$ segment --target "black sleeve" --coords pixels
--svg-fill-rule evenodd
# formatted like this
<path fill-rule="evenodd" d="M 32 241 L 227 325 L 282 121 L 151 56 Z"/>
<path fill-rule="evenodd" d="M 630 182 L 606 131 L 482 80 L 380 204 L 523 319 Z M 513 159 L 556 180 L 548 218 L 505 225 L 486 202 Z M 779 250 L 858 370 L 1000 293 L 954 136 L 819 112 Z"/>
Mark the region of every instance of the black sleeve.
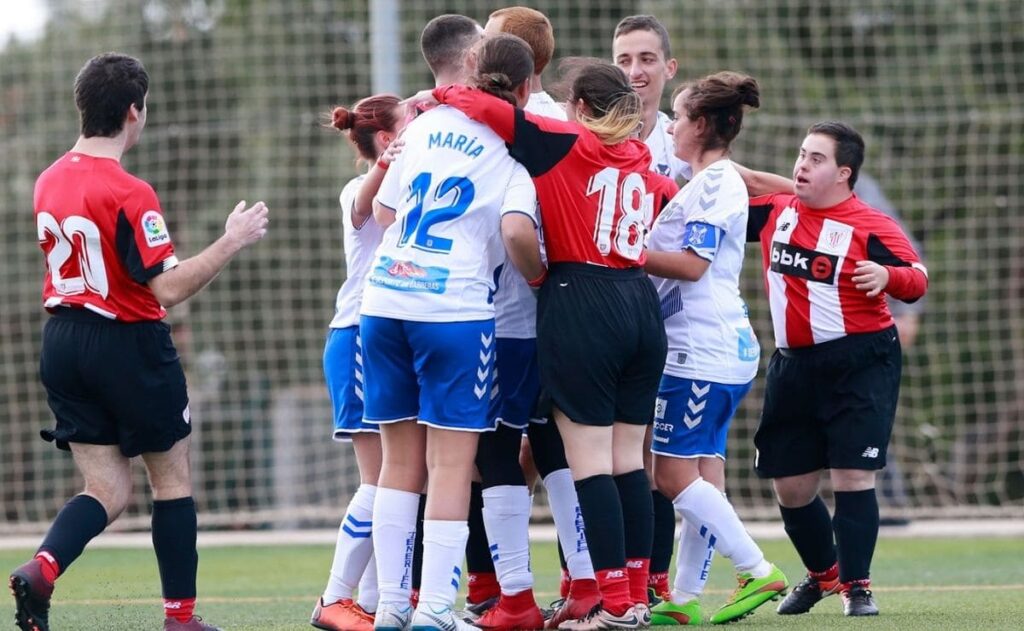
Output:
<path fill-rule="evenodd" d="M 891 251 L 882 241 L 878 235 L 872 233 L 868 235 L 867 246 L 867 251 L 868 259 L 883 266 L 904 267 L 910 267 L 912 262 L 904 260 Z"/>
<path fill-rule="evenodd" d="M 148 268 L 144 267 L 143 261 L 136 242 L 133 226 L 127 217 L 124 209 L 120 209 L 117 217 L 115 244 L 118 255 L 132 279 L 141 284 L 146 284 L 150 280 L 164 271 L 163 262 Z"/>
<path fill-rule="evenodd" d="M 514 124 L 514 141 L 508 145 L 510 156 L 522 163 L 532 177 L 538 177 L 549 171 L 567 156 L 578 139 L 578 134 L 544 129 L 537 123 L 531 120 L 523 109 L 516 108 Z"/>
<path fill-rule="evenodd" d="M 761 232 L 767 223 L 770 214 L 773 208 L 772 203 L 752 205 L 749 208 L 746 235 L 746 242 L 759 242 Z"/>

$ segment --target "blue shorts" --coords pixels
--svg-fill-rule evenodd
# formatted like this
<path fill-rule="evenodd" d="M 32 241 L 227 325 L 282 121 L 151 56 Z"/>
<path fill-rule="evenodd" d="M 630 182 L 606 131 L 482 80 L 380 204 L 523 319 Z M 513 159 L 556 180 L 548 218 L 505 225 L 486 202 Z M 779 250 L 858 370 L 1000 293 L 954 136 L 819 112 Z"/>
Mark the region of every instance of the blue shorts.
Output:
<path fill-rule="evenodd" d="M 682 458 L 713 457 L 725 458 L 728 429 L 732 418 L 741 401 L 751 388 L 753 381 L 737 385 L 729 385 L 663 375 L 655 407 L 652 452 L 659 455 Z"/>
<path fill-rule="evenodd" d="M 363 315 L 360 323 L 366 379 L 364 419 L 374 423 L 389 423 L 415 418 L 427 426 L 466 431 L 489 431 L 494 429 L 494 419 L 487 413 L 492 393 L 496 343 L 493 319 L 487 320 L 444 323 L 418 322 Z"/>
<path fill-rule="evenodd" d="M 532 419 L 540 388 L 536 339 L 498 338 L 496 347 L 495 388 L 490 404 L 489 416 L 499 422 L 511 428 L 525 429 Z"/>
<path fill-rule="evenodd" d="M 333 407 L 334 419 L 333 439 L 350 443 L 352 433 L 369 432 L 379 433 L 379 428 L 375 425 L 363 422 L 363 373 L 360 334 L 357 326 L 342 328 L 333 328 L 328 331 L 323 358 L 323 367 L 325 379 Z"/>

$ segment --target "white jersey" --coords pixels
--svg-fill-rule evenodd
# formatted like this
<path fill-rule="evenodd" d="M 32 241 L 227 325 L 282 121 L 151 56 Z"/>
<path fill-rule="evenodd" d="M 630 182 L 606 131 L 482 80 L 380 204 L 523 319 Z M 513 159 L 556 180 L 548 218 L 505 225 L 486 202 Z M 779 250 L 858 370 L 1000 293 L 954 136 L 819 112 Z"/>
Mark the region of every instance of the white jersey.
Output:
<path fill-rule="evenodd" d="M 655 127 L 644 141 L 650 151 L 652 158 L 650 170 L 675 180 L 680 178 L 689 179 L 693 176 L 691 166 L 683 160 L 675 156 L 673 138 L 668 132 L 671 120 L 668 115 L 659 111 L 655 120 Z"/>
<path fill-rule="evenodd" d="M 738 172 L 729 160 L 721 159 L 700 172 L 680 190 L 654 223 L 649 242 L 649 249 L 667 252 L 689 250 L 712 263 L 697 282 L 651 277 L 659 294 L 668 342 L 665 373 L 677 377 L 727 384 L 743 384 L 752 380 L 757 372 L 760 348 L 749 322 L 747 308 L 739 293 L 739 278 L 744 256 L 748 207 L 748 192 Z"/>
<path fill-rule="evenodd" d="M 531 339 L 536 338 L 536 299 L 533 292 L 520 272 L 515 267 L 507 254 L 497 280 L 498 288 L 494 296 L 496 334 L 497 338 Z M 566 114 L 563 106 L 557 103 L 545 92 L 531 93 L 525 110 L 544 116 L 566 120 Z M 534 213 L 529 213 L 540 235 L 539 211 L 535 208 Z"/>
<path fill-rule="evenodd" d="M 334 316 L 330 324 L 330 328 L 342 328 L 358 325 L 363 291 L 376 249 L 381 242 L 384 230 L 371 216 L 357 229 L 352 222 L 352 211 L 356 197 L 366 176 L 361 175 L 347 182 L 340 195 L 339 200 L 341 208 L 343 231 L 343 242 L 346 270 L 346 279 L 339 290 L 336 299 Z"/>
<path fill-rule="evenodd" d="M 537 195 L 527 170 L 509 156 L 505 144 L 490 128 L 471 120 L 453 108 L 442 105 L 419 116 L 404 131 L 405 147 L 385 176 L 377 195 L 378 202 L 396 211 L 395 221 L 385 232 L 364 290 L 362 314 L 423 322 L 451 322 L 485 320 L 494 317 L 495 272 L 506 256 L 499 228 L 502 213 L 512 211 L 534 213 Z"/>

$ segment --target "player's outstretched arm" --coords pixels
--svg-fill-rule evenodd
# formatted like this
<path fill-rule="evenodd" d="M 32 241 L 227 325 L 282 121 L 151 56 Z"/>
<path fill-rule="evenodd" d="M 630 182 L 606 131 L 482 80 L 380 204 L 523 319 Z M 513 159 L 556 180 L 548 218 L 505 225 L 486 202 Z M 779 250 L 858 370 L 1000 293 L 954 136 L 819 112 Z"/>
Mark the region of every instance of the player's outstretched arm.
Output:
<path fill-rule="evenodd" d="M 775 193 L 794 193 L 793 181 L 788 178 L 768 172 L 756 171 L 734 162 L 735 167 L 741 176 L 747 188 L 750 198 Z"/>
<path fill-rule="evenodd" d="M 262 201 L 246 209 L 244 200 L 238 203 L 226 220 L 224 234 L 199 254 L 183 261 L 175 267 L 152 278 L 148 284 L 159 302 L 165 307 L 171 307 L 187 299 L 198 292 L 214 279 L 223 267 L 241 250 L 263 238 L 267 230 L 269 210 Z"/>

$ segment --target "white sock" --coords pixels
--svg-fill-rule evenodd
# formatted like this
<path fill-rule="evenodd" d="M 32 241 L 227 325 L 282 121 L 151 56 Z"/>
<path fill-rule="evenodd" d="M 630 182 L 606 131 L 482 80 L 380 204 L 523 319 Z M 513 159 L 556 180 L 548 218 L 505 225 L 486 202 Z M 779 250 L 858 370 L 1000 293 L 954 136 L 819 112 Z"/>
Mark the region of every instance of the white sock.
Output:
<path fill-rule="evenodd" d="M 379 602 L 407 607 L 411 590 L 411 572 L 420 494 L 393 489 L 379 487 L 375 497 L 373 520 L 373 545 L 376 557 L 379 593 Z"/>
<path fill-rule="evenodd" d="M 372 526 L 374 499 L 377 487 L 372 485 L 362 484 L 351 499 L 344 517 L 339 528 L 335 552 L 328 582 L 323 595 L 324 603 L 329 604 L 341 599 L 350 599 L 368 564 L 373 551 Z"/>
<path fill-rule="evenodd" d="M 371 613 L 375 612 L 378 604 L 379 596 L 375 555 L 371 555 L 370 560 L 359 583 L 357 604 L 365 611 Z"/>
<path fill-rule="evenodd" d="M 431 605 L 435 609 L 454 606 L 461 579 L 461 568 L 469 533 L 468 521 L 424 520 L 423 557 L 419 603 Z"/>
<path fill-rule="evenodd" d="M 763 553 L 747 532 L 731 504 L 717 488 L 703 479 L 699 478 L 674 499 L 673 503 L 677 511 L 700 532 L 704 532 L 709 542 L 724 556 L 730 559 L 737 570 L 741 572 L 750 572 L 756 577 L 766 576 L 770 570 L 770 566 L 764 559 Z"/>
<path fill-rule="evenodd" d="M 680 605 L 699 597 L 703 591 L 708 578 L 714 553 L 714 548 L 705 537 L 702 537 L 697 529 L 684 518 L 681 528 L 676 561 L 676 571 L 672 594 L 672 601 Z"/>
<path fill-rule="evenodd" d="M 529 535 L 528 531 L 530 515 L 530 496 L 526 486 L 499 486 L 483 489 L 483 518 L 497 578 L 503 594 L 511 596 L 533 587 L 533 578 L 530 567 Z"/>
<path fill-rule="evenodd" d="M 548 496 L 549 503 L 559 540 L 562 546 L 570 576 L 574 579 L 594 579 L 595 575 L 589 554 L 581 512 L 575 487 L 570 470 L 566 468 L 549 473 L 543 480 Z"/>

